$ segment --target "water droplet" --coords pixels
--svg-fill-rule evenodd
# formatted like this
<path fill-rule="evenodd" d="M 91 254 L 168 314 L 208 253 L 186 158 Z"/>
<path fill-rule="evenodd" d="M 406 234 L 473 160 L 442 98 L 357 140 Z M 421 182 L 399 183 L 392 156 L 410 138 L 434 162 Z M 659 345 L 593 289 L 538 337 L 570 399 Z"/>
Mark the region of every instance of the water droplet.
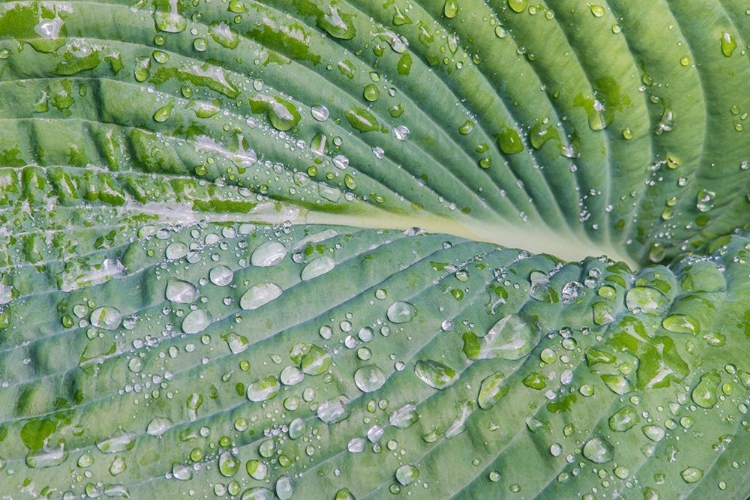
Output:
<path fill-rule="evenodd" d="M 680 314 L 673 314 L 665 318 L 662 324 L 663 328 L 671 332 L 696 334 L 700 332 L 700 327 L 698 321 L 689 316 Z"/>
<path fill-rule="evenodd" d="M 721 51 L 724 57 L 730 58 L 737 47 L 737 42 L 735 38 L 729 32 L 722 31 L 721 40 Z"/>
<path fill-rule="evenodd" d="M 717 372 L 713 371 L 701 376 L 700 381 L 693 390 L 691 394 L 691 398 L 695 404 L 703 408 L 711 408 L 715 406 L 718 401 L 717 391 L 721 382 L 721 377 Z"/>
<path fill-rule="evenodd" d="M 122 316 L 119 310 L 110 306 L 105 306 L 95 309 L 90 316 L 90 322 L 94 327 L 112 331 L 117 329 L 120 325 L 122 320 Z"/>
<path fill-rule="evenodd" d="M 660 315 L 665 312 L 669 305 L 669 300 L 658 290 L 654 288 L 643 286 L 636 286 L 629 291 L 626 296 L 626 305 L 631 312 L 642 312 L 648 314 Z"/>
<path fill-rule="evenodd" d="M 250 261 L 253 266 L 262 267 L 269 267 L 279 264 L 287 254 L 287 249 L 283 244 L 273 241 L 269 241 L 256 248 L 251 257 Z"/>
<path fill-rule="evenodd" d="M 175 242 L 168 245 L 165 251 L 165 255 L 167 259 L 171 260 L 175 260 L 184 257 L 188 254 L 188 246 L 181 242 Z"/>
<path fill-rule="evenodd" d="M 565 284 L 563 288 L 561 293 L 563 305 L 568 305 L 580 303 L 585 295 L 586 289 L 583 284 L 576 281 L 572 281 Z"/>
<path fill-rule="evenodd" d="M 604 16 L 605 12 L 605 10 L 603 6 L 599 5 L 591 5 L 590 3 L 589 7 L 591 12 L 594 17 L 600 18 Z"/>
<path fill-rule="evenodd" d="M 356 500 L 355 496 L 352 494 L 348 488 L 343 488 L 339 490 L 338 490 L 335 495 L 334 500 Z"/>
<path fill-rule="evenodd" d="M 508 4 L 511 9 L 516 13 L 520 13 L 524 11 L 527 5 L 527 0 L 508 0 Z"/>
<path fill-rule="evenodd" d="M 348 418 L 350 411 L 349 405 L 350 401 L 346 396 L 340 394 L 340 396 L 324 402 L 319 405 L 316 412 L 317 417 L 326 424 L 331 424 L 336 423 Z"/>
<path fill-rule="evenodd" d="M 244 310 L 255 310 L 281 296 L 283 291 L 279 286 L 273 283 L 260 283 L 249 288 L 240 299 L 240 307 Z"/>
<path fill-rule="evenodd" d="M 610 417 L 609 424 L 610 429 L 616 432 L 624 432 L 635 426 L 641 419 L 633 406 L 627 406 L 622 408 Z"/>
<path fill-rule="evenodd" d="M 379 90 L 375 84 L 369 84 L 364 87 L 363 95 L 364 99 L 369 102 L 374 102 L 378 100 L 379 96 Z"/>
<path fill-rule="evenodd" d="M 642 429 L 643 434 L 652 441 L 657 442 L 661 441 L 665 436 L 665 431 L 662 427 L 655 425 L 644 425 Z"/>
<path fill-rule="evenodd" d="M 276 495 L 279 500 L 290 500 L 293 495 L 293 481 L 291 477 L 286 475 L 281 475 L 277 480 L 275 487 Z"/>
<path fill-rule="evenodd" d="M 393 323 L 400 324 L 410 322 L 416 314 L 416 310 L 415 306 L 407 302 L 399 301 L 393 303 L 388 309 L 386 315 L 389 321 Z"/>
<path fill-rule="evenodd" d="M 166 432 L 169 428 L 173 426 L 173 422 L 169 418 L 163 417 L 157 417 L 152 419 L 148 425 L 146 431 L 147 434 L 153 436 L 160 436 Z"/>
<path fill-rule="evenodd" d="M 420 360 L 416 363 L 414 371 L 416 376 L 421 380 L 430 386 L 436 389 L 441 390 L 446 388 L 453 384 L 458 378 L 458 374 L 451 368 L 439 362 L 431 360 L 423 361 Z"/>
<path fill-rule="evenodd" d="M 444 13 L 445 17 L 449 19 L 453 19 L 457 14 L 459 9 L 458 0 L 446 0 L 444 7 Z"/>
<path fill-rule="evenodd" d="M 268 376 L 248 385 L 247 390 L 247 397 L 250 401 L 257 402 L 266 401 L 276 397 L 281 387 L 278 379 L 272 375 Z"/>
<path fill-rule="evenodd" d="M 387 380 L 387 375 L 380 368 L 375 365 L 364 365 L 355 372 L 354 377 L 355 383 L 360 390 L 366 393 L 377 391 L 379 389 L 384 385 Z"/>
<path fill-rule="evenodd" d="M 503 397 L 508 393 L 509 388 L 506 384 L 506 378 L 502 373 L 498 372 L 484 379 L 481 383 L 478 398 L 478 404 L 480 408 L 486 410 L 491 408 Z"/>
<path fill-rule="evenodd" d="M 223 451 L 219 456 L 218 466 L 221 474 L 225 477 L 231 477 L 235 475 L 239 470 L 241 464 L 240 460 L 236 457 L 229 451 Z"/>
<path fill-rule="evenodd" d="M 633 391 L 634 388 L 632 384 L 628 379 L 621 375 L 615 375 L 605 374 L 600 376 L 607 387 L 613 392 L 620 395 L 623 395 Z"/>
<path fill-rule="evenodd" d="M 419 478 L 420 472 L 418 468 L 410 464 L 406 464 L 399 467 L 396 471 L 396 479 L 400 484 L 405 486 L 410 484 L 415 481 Z"/>
<path fill-rule="evenodd" d="M 392 413 L 389 419 L 389 424 L 402 429 L 408 428 L 419 420 L 419 416 L 415 404 L 406 404 Z"/>
<path fill-rule="evenodd" d="M 161 124 L 171 117 L 173 106 L 170 102 L 170 104 L 164 106 L 160 108 L 153 114 L 153 120 Z"/>
<path fill-rule="evenodd" d="M 360 453 L 364 451 L 365 444 L 366 442 L 365 438 L 354 438 L 350 440 L 347 446 L 347 450 L 351 453 Z"/>
<path fill-rule="evenodd" d="M 294 366 L 288 366 L 282 371 L 280 376 L 280 380 L 283 385 L 290 386 L 296 385 L 300 383 L 304 378 L 304 374 L 298 367 Z"/>
<path fill-rule="evenodd" d="M 270 490 L 266 488 L 262 487 L 253 487 L 246 490 L 242 493 L 241 500 L 273 500 L 278 497 Z"/>
<path fill-rule="evenodd" d="M 316 105 L 311 108 L 311 114 L 315 120 L 322 122 L 326 121 L 329 116 L 329 110 L 325 106 L 321 105 Z"/>
<path fill-rule="evenodd" d="M 39 469 L 54 467 L 59 466 L 67 460 L 68 456 L 68 452 L 65 447 L 65 443 L 61 442 L 57 447 L 51 448 L 45 448 L 38 450 L 33 450 L 28 453 L 25 460 L 26 465 L 30 468 Z"/>
<path fill-rule="evenodd" d="M 325 274 L 335 268 L 335 261 L 329 256 L 322 256 L 308 263 L 301 271 L 300 276 L 303 281 L 308 281 Z"/>
<path fill-rule="evenodd" d="M 612 461 L 614 458 L 614 447 L 609 442 L 602 438 L 596 437 L 586 442 L 582 451 L 583 456 L 595 463 L 606 463 Z"/>
<path fill-rule="evenodd" d="M 228 267 L 224 265 L 220 265 L 211 269 L 209 273 L 209 278 L 211 282 L 215 285 L 220 286 L 224 286 L 228 285 L 232 282 L 234 274 L 232 270 Z"/>
<path fill-rule="evenodd" d="M 188 314 L 183 320 L 182 327 L 183 332 L 187 334 L 193 334 L 198 333 L 206 329 L 212 323 L 212 316 L 208 311 L 201 309 L 196 309 Z"/>
<path fill-rule="evenodd" d="M 177 303 L 182 303 L 186 304 L 195 302 L 199 296 L 199 290 L 190 282 L 174 279 L 170 279 L 167 284 L 165 296 L 167 300 Z"/>
<path fill-rule="evenodd" d="M 135 434 L 126 433 L 121 430 L 115 435 L 96 444 L 97 448 L 104 453 L 120 453 L 131 450 L 135 446 L 136 440 Z"/>
<path fill-rule="evenodd" d="M 475 341 L 469 337 L 470 332 L 464 335 L 465 346 L 463 351 L 472 359 L 488 359 L 499 358 L 511 360 L 519 359 L 527 355 L 539 342 L 541 338 L 541 331 L 536 325 L 532 325 L 516 314 L 509 314 L 500 319 L 487 333 L 483 338 L 476 337 L 476 345 L 469 345 Z"/>
<path fill-rule="evenodd" d="M 315 376 L 325 373 L 331 365 L 332 361 L 330 354 L 325 350 L 314 344 L 310 346 L 308 353 L 303 356 L 301 363 L 302 371 L 306 374 Z"/>
<path fill-rule="evenodd" d="M 700 189 L 697 194 L 696 206 L 700 212 L 706 212 L 710 211 L 714 207 L 713 202 L 717 193 L 704 189 Z"/>
<path fill-rule="evenodd" d="M 253 479 L 261 481 L 267 477 L 268 468 L 265 463 L 259 460 L 251 459 L 246 464 L 246 469 L 248 473 Z"/>
<path fill-rule="evenodd" d="M 688 483 L 694 483 L 698 481 L 702 478 L 704 473 L 701 469 L 694 467 L 688 467 L 681 472 L 681 475 L 684 481 Z"/>

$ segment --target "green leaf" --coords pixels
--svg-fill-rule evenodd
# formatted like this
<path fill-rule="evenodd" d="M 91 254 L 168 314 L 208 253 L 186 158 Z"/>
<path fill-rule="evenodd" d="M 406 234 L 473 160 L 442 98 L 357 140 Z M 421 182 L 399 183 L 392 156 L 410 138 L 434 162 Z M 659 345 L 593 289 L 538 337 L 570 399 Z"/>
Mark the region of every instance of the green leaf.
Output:
<path fill-rule="evenodd" d="M 750 300 L 747 112 L 750 105 L 747 8 L 742 2 L 554 1 L 341 2 L 324 0 L 197 2 L 142 0 L 126 3 L 9 1 L 0 7 L 0 335 L 0 496 L 12 498 L 130 497 L 339 498 L 571 498 L 744 498 L 750 494 L 745 466 L 750 378 Z"/>

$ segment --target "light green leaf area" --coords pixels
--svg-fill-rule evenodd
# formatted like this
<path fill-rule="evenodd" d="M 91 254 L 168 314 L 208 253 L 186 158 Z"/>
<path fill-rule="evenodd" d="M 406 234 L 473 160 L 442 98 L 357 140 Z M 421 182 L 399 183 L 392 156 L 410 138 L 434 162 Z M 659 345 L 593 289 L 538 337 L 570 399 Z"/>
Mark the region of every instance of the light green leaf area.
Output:
<path fill-rule="evenodd" d="M 750 226 L 748 113 L 750 109 L 750 11 L 741 0 L 671 1 L 504 1 L 140 0 L 133 2 L 9 1 L 0 5 L 0 498 L 399 498 L 746 498 L 750 493 L 747 458 L 750 375 Z"/>

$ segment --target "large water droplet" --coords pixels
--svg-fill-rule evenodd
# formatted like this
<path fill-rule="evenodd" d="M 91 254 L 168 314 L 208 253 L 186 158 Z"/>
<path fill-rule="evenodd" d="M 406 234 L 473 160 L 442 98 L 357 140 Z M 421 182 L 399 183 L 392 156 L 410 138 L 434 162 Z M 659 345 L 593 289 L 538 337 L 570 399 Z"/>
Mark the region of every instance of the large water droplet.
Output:
<path fill-rule="evenodd" d="M 193 284 L 186 281 L 175 279 L 170 279 L 167 284 L 166 289 L 165 296 L 167 300 L 177 303 L 183 303 L 185 304 L 195 302 L 199 296 L 199 291 Z"/>
<path fill-rule="evenodd" d="M 622 408 L 610 417 L 609 424 L 610 429 L 616 432 L 624 432 L 635 426 L 641 420 L 635 409 L 631 406 L 627 406 Z"/>
<path fill-rule="evenodd" d="M 115 330 L 120 326 L 122 320 L 122 316 L 119 310 L 110 306 L 105 306 L 95 309 L 90 316 L 90 322 L 95 327 L 110 331 Z"/>
<path fill-rule="evenodd" d="M 282 372 L 280 376 L 281 383 L 287 386 L 292 386 L 300 383 L 304 378 L 304 374 L 298 367 L 294 366 L 287 366 Z"/>
<path fill-rule="evenodd" d="M 244 310 L 255 310 L 281 296 L 283 291 L 279 286 L 273 283 L 262 283 L 251 287 L 250 287 L 240 299 L 240 307 Z"/>
<path fill-rule="evenodd" d="M 253 266 L 262 267 L 269 267 L 279 264 L 287 254 L 287 249 L 283 244 L 273 241 L 269 241 L 259 246 L 253 253 L 250 260 Z"/>
<path fill-rule="evenodd" d="M 175 260 L 184 257 L 188 254 L 188 248 L 186 244 L 181 242 L 175 242 L 168 245 L 165 251 L 165 255 L 167 259 L 171 260 Z"/>
<path fill-rule="evenodd" d="M 220 286 L 224 286 L 228 285 L 232 282 L 233 278 L 233 271 L 228 267 L 224 265 L 220 265 L 211 269 L 209 273 L 209 278 L 211 282 L 215 285 Z"/>
<path fill-rule="evenodd" d="M 251 401 L 256 402 L 260 402 L 272 399 L 272 398 L 276 397 L 280 389 L 280 384 L 278 379 L 272 375 L 266 377 L 248 385 L 247 392 L 247 398 Z"/>
<path fill-rule="evenodd" d="M 394 426 L 403 429 L 408 428 L 419 420 L 419 416 L 415 404 L 406 404 L 392 413 L 389 419 L 389 423 Z"/>
<path fill-rule="evenodd" d="M 135 446 L 136 438 L 135 434 L 126 433 L 121 430 L 118 434 L 100 442 L 96 445 L 98 449 L 104 453 L 121 453 L 130 450 Z"/>
<path fill-rule="evenodd" d="M 665 436 L 665 431 L 662 427 L 655 425 L 644 425 L 642 429 L 643 434 L 652 441 L 657 442 L 661 441 Z"/>
<path fill-rule="evenodd" d="M 60 466 L 68 457 L 68 453 L 63 442 L 61 442 L 56 448 L 44 448 L 40 450 L 32 450 L 27 454 L 25 462 L 28 467 L 38 469 Z"/>
<path fill-rule="evenodd" d="M 360 390 L 366 393 L 377 391 L 379 389 L 384 385 L 387 379 L 387 375 L 380 368 L 375 365 L 365 365 L 357 370 L 354 375 L 354 379 L 355 383 Z"/>
<path fill-rule="evenodd" d="M 586 458 L 595 463 L 606 463 L 612 461 L 614 458 L 614 447 L 609 442 L 602 438 L 596 437 L 587 441 L 583 448 L 582 453 Z"/>
<path fill-rule="evenodd" d="M 500 372 L 490 375 L 481 382 L 478 398 L 478 404 L 480 408 L 486 410 L 491 408 L 503 397 L 508 393 L 509 388 L 506 384 L 506 377 Z"/>
<path fill-rule="evenodd" d="M 163 434 L 173 425 L 173 421 L 168 418 L 164 417 L 157 417 L 152 419 L 148 425 L 146 431 L 147 434 L 153 436 L 159 436 Z"/>
<path fill-rule="evenodd" d="M 300 277 L 304 281 L 308 281 L 327 273 L 335 268 L 335 261 L 329 256 L 322 256 L 310 262 L 302 269 Z"/>
<path fill-rule="evenodd" d="M 393 303 L 388 309 L 386 315 L 389 321 L 393 323 L 400 324 L 410 322 L 416 314 L 416 310 L 415 306 L 407 302 L 401 301 Z"/>
<path fill-rule="evenodd" d="M 206 329 L 212 323 L 212 316 L 208 311 L 201 309 L 196 309 L 188 314 L 183 320 L 182 327 L 183 332 L 187 334 L 193 334 L 198 333 Z"/>
<path fill-rule="evenodd" d="M 314 344 L 310 346 L 308 353 L 304 355 L 301 361 L 301 368 L 304 373 L 310 375 L 320 375 L 326 372 L 332 363 L 331 355 L 325 350 Z"/>
<path fill-rule="evenodd" d="M 691 394 L 691 398 L 695 404 L 703 408 L 712 408 L 718 401 L 717 391 L 721 382 L 721 376 L 716 372 L 710 372 L 701 376 L 700 381 L 693 390 Z"/>
<path fill-rule="evenodd" d="M 235 475 L 239 469 L 241 464 L 240 460 L 236 457 L 229 451 L 223 451 L 219 456 L 218 466 L 221 474 L 226 477 L 231 477 Z"/>
<path fill-rule="evenodd" d="M 293 495 L 293 482 L 291 477 L 287 475 L 281 475 L 277 480 L 275 488 L 276 494 L 279 500 L 290 500 Z"/>
<path fill-rule="evenodd" d="M 642 312 L 648 314 L 660 315 L 665 312 L 669 304 L 669 300 L 658 290 L 654 288 L 643 286 L 638 286 L 631 289 L 626 296 L 626 304 L 629 310 L 633 312 Z"/>
<path fill-rule="evenodd" d="M 415 481 L 419 478 L 420 472 L 418 468 L 410 464 L 406 464 L 399 467 L 396 471 L 396 478 L 399 483 L 405 486 L 410 484 Z"/>
<path fill-rule="evenodd" d="M 259 460 L 251 459 L 246 464 L 246 469 L 248 473 L 252 478 L 260 481 L 264 480 L 267 476 L 268 469 L 267 465 L 263 462 Z"/>
<path fill-rule="evenodd" d="M 484 337 L 478 339 L 478 349 L 470 350 L 472 359 L 488 359 L 499 358 L 511 360 L 521 359 L 534 349 L 541 339 L 541 332 L 539 328 L 529 323 L 516 314 L 509 314 L 500 319 L 487 333 Z M 465 337 L 464 341 L 470 340 Z"/>
<path fill-rule="evenodd" d="M 326 424 L 331 424 L 336 423 L 348 418 L 350 411 L 349 405 L 350 401 L 346 396 L 341 395 L 338 397 L 324 402 L 319 405 L 316 413 L 318 418 Z"/>
<path fill-rule="evenodd" d="M 701 469 L 694 467 L 688 467 L 681 472 L 681 475 L 684 481 L 688 483 L 694 483 L 702 479 L 704 473 Z"/>
<path fill-rule="evenodd" d="M 600 376 L 607 387 L 613 392 L 619 395 L 623 395 L 633 391 L 634 388 L 632 384 L 628 379 L 621 375 L 615 375 L 605 374 Z"/>
<path fill-rule="evenodd" d="M 431 360 L 421 361 L 421 360 L 416 363 L 414 371 L 415 375 L 421 380 L 430 386 L 436 389 L 441 390 L 446 388 L 453 384 L 458 378 L 458 374 L 451 368 L 439 362 Z"/>

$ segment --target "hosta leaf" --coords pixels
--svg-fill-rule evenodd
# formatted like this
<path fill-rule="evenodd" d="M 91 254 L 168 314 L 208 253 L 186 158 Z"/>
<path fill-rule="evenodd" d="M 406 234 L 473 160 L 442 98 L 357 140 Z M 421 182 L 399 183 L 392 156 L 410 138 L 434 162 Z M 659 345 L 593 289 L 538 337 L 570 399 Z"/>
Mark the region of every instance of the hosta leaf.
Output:
<path fill-rule="evenodd" d="M 9 498 L 133 497 L 338 498 L 442 498 L 747 497 L 750 487 L 745 477 L 749 375 L 748 207 L 749 10 L 738 0 L 692 2 L 615 0 L 594 4 L 563 0 L 534 4 L 521 0 L 369 1 L 279 0 L 80 2 L 9 1 L 0 5 L 0 494 Z"/>

